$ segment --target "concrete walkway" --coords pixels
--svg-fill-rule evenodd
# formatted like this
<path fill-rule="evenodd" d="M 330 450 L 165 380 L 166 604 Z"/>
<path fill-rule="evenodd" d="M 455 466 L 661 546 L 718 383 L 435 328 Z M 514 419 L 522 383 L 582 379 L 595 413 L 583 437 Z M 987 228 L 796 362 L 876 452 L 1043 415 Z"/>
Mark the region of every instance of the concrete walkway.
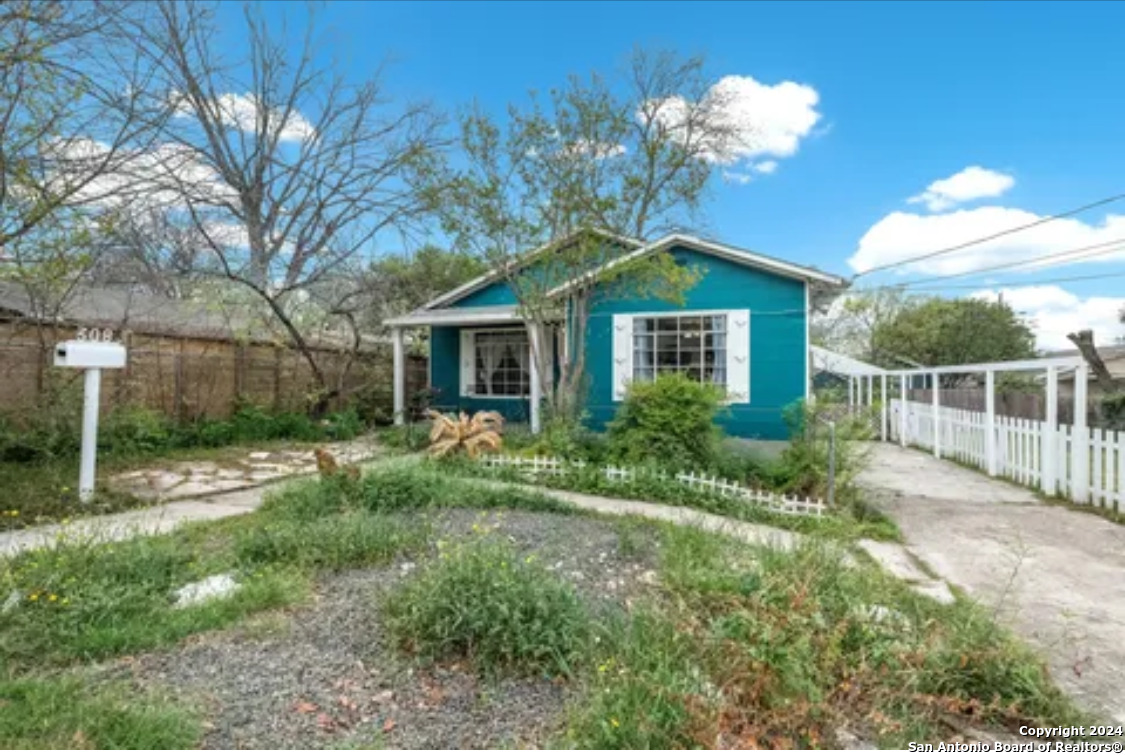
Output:
<path fill-rule="evenodd" d="M 915 450 L 883 443 L 873 444 L 867 469 L 859 475 L 859 484 L 899 523 L 909 552 L 939 576 L 959 587 L 1045 654 L 1056 683 L 1098 718 L 1090 723 L 1125 723 L 1125 699 L 1119 695 L 1120 679 L 1125 678 L 1125 528 L 1096 515 L 1041 503 L 1030 491 Z"/>

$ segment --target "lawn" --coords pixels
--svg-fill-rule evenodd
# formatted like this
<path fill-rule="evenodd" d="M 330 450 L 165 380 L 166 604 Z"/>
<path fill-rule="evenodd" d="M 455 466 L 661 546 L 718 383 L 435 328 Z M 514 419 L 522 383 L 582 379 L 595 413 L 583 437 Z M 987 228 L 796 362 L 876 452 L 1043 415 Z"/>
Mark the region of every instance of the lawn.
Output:
<path fill-rule="evenodd" d="M 868 565 L 844 562 L 845 543 L 814 536 L 793 553 L 757 548 L 698 531 L 637 520 L 580 516 L 542 495 L 500 490 L 417 467 L 372 471 L 361 479 L 294 482 L 253 515 L 184 528 L 168 535 L 105 545 L 69 543 L 0 563 L 0 594 L 19 597 L 0 613 L 0 746 L 437 747 L 547 746 L 593 748 L 879 745 L 947 739 L 966 726 L 1003 738 L 1018 724 L 1061 725 L 1080 717 L 1052 683 L 1040 660 L 970 604 L 937 605 Z M 173 594 L 181 585 L 219 573 L 232 574 L 242 586 L 233 595 L 194 607 L 172 608 Z"/>

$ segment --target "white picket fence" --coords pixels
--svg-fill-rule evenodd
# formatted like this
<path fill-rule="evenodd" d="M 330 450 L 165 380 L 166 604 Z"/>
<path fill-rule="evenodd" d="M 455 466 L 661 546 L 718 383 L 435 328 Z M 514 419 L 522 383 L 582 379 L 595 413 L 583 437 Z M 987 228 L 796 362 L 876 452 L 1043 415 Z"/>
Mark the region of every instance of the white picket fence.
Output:
<path fill-rule="evenodd" d="M 995 420 L 997 474 L 1050 495 L 1060 495 L 1076 502 L 1125 512 L 1125 432 L 1086 428 L 1082 439 L 1071 425 L 1058 424 L 1053 449 L 1046 446 L 1051 445 L 1045 422 L 996 415 Z M 939 410 L 939 451 L 941 456 L 987 471 L 987 434 L 985 413 L 941 406 Z M 906 402 L 906 444 L 933 451 L 934 446 L 934 411 L 931 403 Z M 892 441 L 901 442 L 900 434 L 902 403 L 899 398 L 889 401 L 888 433 Z M 1075 471 L 1084 461 L 1087 466 L 1087 486 L 1075 485 Z"/>
<path fill-rule="evenodd" d="M 747 487 L 715 476 L 706 476 L 693 473 L 680 473 L 669 475 L 651 470 L 607 465 L 600 468 L 602 472 L 609 481 L 627 482 L 635 480 L 640 476 L 651 475 L 692 488 L 767 509 L 775 513 L 805 516 L 822 516 L 827 508 L 823 502 L 809 498 L 799 498 Z M 516 469 L 531 478 L 543 475 L 555 476 L 564 474 L 568 468 L 585 468 L 586 463 L 544 456 L 524 457 L 505 455 L 485 455 L 479 460 L 484 467 Z"/>

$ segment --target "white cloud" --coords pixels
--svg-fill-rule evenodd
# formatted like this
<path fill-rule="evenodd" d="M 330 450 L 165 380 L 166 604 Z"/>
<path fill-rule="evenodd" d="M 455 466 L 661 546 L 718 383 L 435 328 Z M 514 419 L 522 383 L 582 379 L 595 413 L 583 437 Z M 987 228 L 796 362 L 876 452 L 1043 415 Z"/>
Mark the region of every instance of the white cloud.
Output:
<path fill-rule="evenodd" d="M 741 165 L 762 174 L 773 173 L 778 166 L 777 160 L 767 160 L 754 164 L 761 157 L 783 158 L 790 157 L 796 153 L 803 139 L 809 136 L 822 117 L 816 108 L 819 102 L 819 93 L 809 85 L 786 81 L 773 85 L 764 84 L 749 76 L 728 75 L 716 82 L 704 97 L 702 104 L 714 108 L 718 114 L 718 119 L 733 135 L 729 142 L 711 145 L 710 159 L 729 168 Z M 674 97 L 663 101 L 658 112 L 658 119 L 673 128 L 683 120 L 687 102 L 682 98 Z M 739 178 L 734 178 L 736 182 L 747 183 Z"/>
<path fill-rule="evenodd" d="M 862 237 L 855 252 L 848 260 L 849 267 L 858 272 L 901 261 L 1037 221 L 1043 217 L 1025 210 L 993 206 L 986 206 L 936 215 L 922 215 L 906 212 L 892 212 L 875 223 Z M 1099 222 L 1088 223 L 1075 218 L 1063 218 L 954 252 L 895 268 L 897 274 L 916 273 L 939 275 L 962 273 L 996 265 L 1014 263 L 1033 258 L 1125 238 L 1125 215 L 1107 215 Z M 1087 261 L 1075 254 L 1020 268 L 1012 274 Z M 1125 259 L 1125 245 L 1111 253 L 1088 258 L 1092 262 Z"/>
<path fill-rule="evenodd" d="M 924 203 L 930 211 L 937 212 L 943 211 L 972 200 L 1000 196 L 1014 186 L 1015 181 L 1012 176 L 978 166 L 970 166 L 952 176 L 932 182 L 923 193 L 907 199 L 911 204 Z"/>
<path fill-rule="evenodd" d="M 1069 333 L 1088 328 L 1094 331 L 1096 343 L 1106 345 L 1115 343 L 1117 338 L 1125 334 L 1125 326 L 1119 322 L 1119 314 L 1125 305 L 1125 298 L 1093 296 L 1084 299 L 1056 285 L 1045 285 L 981 290 L 973 293 L 969 297 L 994 300 L 1000 295 L 1018 312 L 1032 320 L 1038 348 L 1045 350 L 1073 349 L 1073 344 L 1065 337 Z"/>
<path fill-rule="evenodd" d="M 583 157 L 588 155 L 600 160 L 624 155 L 628 150 L 624 144 L 615 144 L 607 142 L 595 142 L 590 140 L 582 139 L 564 147 L 564 154 Z"/>
<path fill-rule="evenodd" d="M 753 164 L 752 169 L 758 173 L 767 174 L 771 174 L 775 172 L 778 166 L 778 162 L 775 160 L 768 160 Z"/>
<path fill-rule="evenodd" d="M 225 123 L 231 127 L 250 133 L 256 133 L 258 126 L 258 118 L 261 105 L 253 95 L 247 94 L 225 93 L 216 97 L 216 103 Z M 294 110 L 282 126 L 278 138 L 283 142 L 299 142 L 316 138 L 315 126 L 302 114 Z M 193 117 L 193 108 L 180 96 L 176 105 L 176 113 L 182 117 Z M 275 109 L 271 114 L 272 121 L 281 121 L 282 113 Z"/>

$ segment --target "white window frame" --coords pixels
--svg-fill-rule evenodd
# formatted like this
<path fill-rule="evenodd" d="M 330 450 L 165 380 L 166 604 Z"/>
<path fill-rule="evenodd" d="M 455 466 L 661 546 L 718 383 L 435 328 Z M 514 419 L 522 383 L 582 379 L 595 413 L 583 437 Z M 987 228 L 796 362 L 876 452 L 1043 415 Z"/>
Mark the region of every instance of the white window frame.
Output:
<path fill-rule="evenodd" d="M 474 329 L 460 329 L 460 384 L 462 397 L 502 401 L 525 401 L 531 399 L 531 371 L 530 336 L 525 328 L 478 328 Z M 521 395 L 505 395 L 479 394 L 475 392 L 476 380 L 476 336 L 483 334 L 514 334 L 521 334 L 528 342 L 527 362 L 529 373 L 529 390 L 527 394 Z"/>
<path fill-rule="evenodd" d="M 613 401 L 618 402 L 623 400 L 627 386 L 633 380 L 634 370 L 634 324 L 636 319 L 668 317 L 726 316 L 726 397 L 722 403 L 729 405 L 750 403 L 750 309 L 702 309 L 698 310 L 671 310 L 621 313 L 613 315 L 612 358 Z M 746 390 L 738 390 L 741 385 Z"/>

